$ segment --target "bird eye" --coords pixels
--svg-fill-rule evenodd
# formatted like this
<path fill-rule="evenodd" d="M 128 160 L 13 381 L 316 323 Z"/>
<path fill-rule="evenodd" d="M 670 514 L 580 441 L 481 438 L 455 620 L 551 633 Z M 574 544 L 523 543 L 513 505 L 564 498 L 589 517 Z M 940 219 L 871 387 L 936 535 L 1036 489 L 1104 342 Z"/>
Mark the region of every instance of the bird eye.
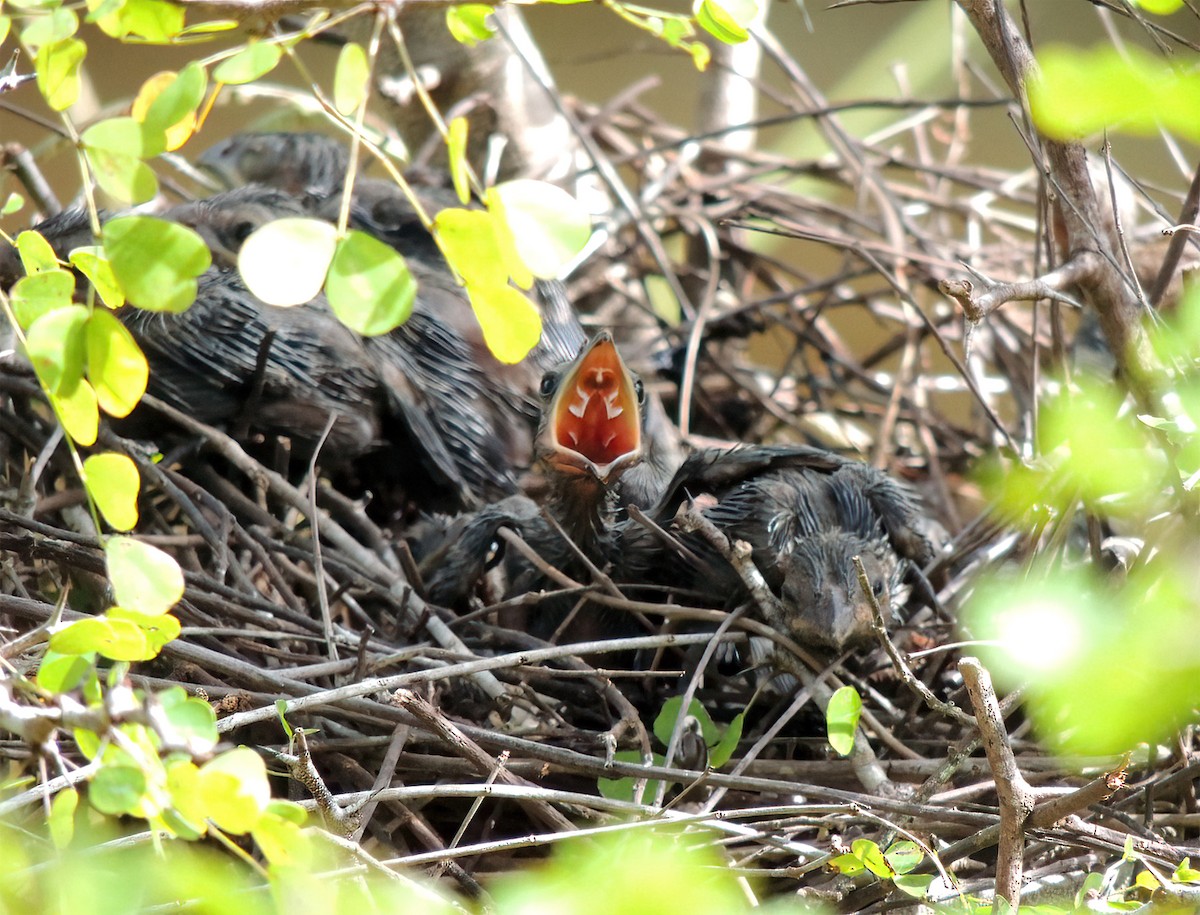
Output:
<path fill-rule="evenodd" d="M 235 249 L 240 247 L 255 230 L 257 226 L 252 221 L 244 220 L 232 225 L 230 232 L 234 245 Z"/>
<path fill-rule="evenodd" d="M 546 372 L 541 379 L 539 390 L 542 397 L 547 398 L 551 396 L 557 387 L 558 379 L 557 373 L 553 372 Z"/>
<path fill-rule="evenodd" d="M 884 594 L 885 586 L 883 580 L 878 580 L 873 583 L 872 589 L 875 596 L 880 597 Z"/>
<path fill-rule="evenodd" d="M 639 405 L 644 404 L 645 400 L 645 390 L 644 385 L 640 378 L 634 381 L 634 388 Z"/>
<path fill-rule="evenodd" d="M 498 538 L 490 543 L 485 555 L 485 570 L 489 571 L 498 566 L 503 559 L 504 553 L 503 544 Z"/>

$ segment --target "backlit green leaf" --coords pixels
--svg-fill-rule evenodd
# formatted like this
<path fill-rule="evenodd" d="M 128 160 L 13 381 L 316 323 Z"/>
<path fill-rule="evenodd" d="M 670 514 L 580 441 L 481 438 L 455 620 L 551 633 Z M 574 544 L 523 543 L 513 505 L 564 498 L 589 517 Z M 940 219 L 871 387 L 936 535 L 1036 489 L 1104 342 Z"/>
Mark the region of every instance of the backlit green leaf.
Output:
<path fill-rule="evenodd" d="M 748 27 L 755 19 L 758 12 L 756 4 L 750 0 L 700 0 L 694 6 L 694 13 L 698 24 L 711 35 L 726 44 L 735 44 L 743 42 L 749 38 Z"/>
<path fill-rule="evenodd" d="M 77 655 L 73 654 L 66 655 L 48 649 L 39 665 L 36 680 L 41 688 L 54 693 L 66 692 L 74 689 L 79 685 L 92 669 L 90 654 Z"/>
<path fill-rule="evenodd" d="M 16 237 L 15 241 L 22 264 L 27 274 L 32 274 L 44 271 L 59 269 L 60 265 L 53 248 L 40 233 L 35 230 L 25 230 Z"/>
<path fill-rule="evenodd" d="M 557 186 L 544 182 L 523 179 L 502 183 L 488 192 L 488 207 L 508 226 L 520 258 L 534 276 L 544 279 L 554 278 L 582 252 L 591 234 L 591 217 L 577 200 Z M 494 205 L 498 198 L 501 206 Z"/>
<path fill-rule="evenodd" d="M 51 110 L 62 111 L 74 104 L 78 97 L 80 85 L 79 70 L 87 52 L 86 44 L 75 38 L 69 38 L 42 46 L 36 53 L 34 64 L 39 89 Z"/>
<path fill-rule="evenodd" d="M 11 292 L 11 302 L 18 324 L 26 330 L 42 315 L 71 305 L 75 288 L 75 277 L 67 270 L 57 269 L 33 274 L 22 278 L 13 285 Z"/>
<path fill-rule="evenodd" d="M 852 844 L 852 853 L 861 860 L 867 869 L 874 875 L 878 877 L 891 877 L 893 873 L 877 843 L 867 839 L 856 839 Z"/>
<path fill-rule="evenodd" d="M 281 817 L 265 814 L 259 818 L 252 830 L 252 837 L 272 867 L 310 868 L 313 858 L 312 838 L 299 825 Z"/>
<path fill-rule="evenodd" d="M 353 114 L 366 98 L 370 79 L 370 66 L 366 52 L 360 44 L 348 41 L 341 49 L 336 66 L 334 80 L 334 104 L 338 111 L 347 116 Z"/>
<path fill-rule="evenodd" d="M 719 743 L 710 749 L 709 758 L 709 763 L 712 768 L 717 769 L 724 765 L 732 756 L 736 750 L 742 736 L 745 714 L 739 712 L 727 727 Z"/>
<path fill-rule="evenodd" d="M 95 442 L 98 433 L 99 419 L 99 411 L 97 398 L 89 382 L 85 379 L 80 379 L 72 388 L 50 396 L 50 400 L 67 434 L 78 444 L 89 446 Z"/>
<path fill-rule="evenodd" d="M 178 815 L 183 818 L 190 829 L 198 835 L 203 835 L 207 828 L 205 822 L 206 814 L 199 769 L 190 759 L 171 759 L 165 763 L 166 775 L 166 784 L 172 806 Z"/>
<path fill-rule="evenodd" d="M 133 766 L 105 765 L 97 771 L 89 783 L 88 800 L 95 809 L 108 815 L 121 815 L 133 813 L 137 808 L 147 787 L 145 777 L 141 770 Z"/>
<path fill-rule="evenodd" d="M 104 255 L 104 249 L 99 246 L 83 246 L 70 252 L 70 263 L 87 277 L 105 305 L 113 309 L 121 307 L 125 302 L 124 294 L 117 282 L 108 259 Z"/>
<path fill-rule="evenodd" d="M 156 698 L 169 724 L 177 733 L 180 739 L 185 739 L 190 745 L 201 752 L 215 747 L 218 741 L 218 734 L 216 726 L 216 715 L 211 705 L 202 699 L 189 696 L 182 687 L 171 687 L 157 694 Z M 157 619 L 175 619 L 172 615 Z"/>
<path fill-rule="evenodd" d="M 1184 5 L 1184 0 L 1135 0 L 1136 4 L 1149 12 L 1158 15 L 1169 15 L 1181 9 Z"/>
<path fill-rule="evenodd" d="M 165 645 L 179 637 L 181 630 L 181 624 L 178 618 L 169 613 L 153 615 L 140 613 L 120 606 L 113 606 L 107 611 L 106 616 L 113 621 L 127 622 L 137 627 L 145 638 L 147 657 L 156 657 Z"/>
<path fill-rule="evenodd" d="M 496 358 L 502 362 L 514 364 L 522 360 L 540 340 L 542 327 L 541 318 L 537 309 L 528 298 L 519 291 L 507 285 L 480 288 L 468 285 L 467 290 L 470 301 L 482 329 L 485 341 Z"/>
<path fill-rule="evenodd" d="M 126 417 L 140 400 L 145 391 L 148 378 L 148 366 L 145 358 L 133 337 L 122 323 L 108 311 L 96 310 L 91 315 L 85 331 L 87 353 L 88 377 L 96 393 L 101 409 L 113 416 Z"/>
<path fill-rule="evenodd" d="M 249 290 L 267 304 L 285 307 L 306 303 L 318 294 L 324 282 L 337 245 L 337 231 L 333 225 L 320 220 L 292 216 L 267 223 L 248 236 L 239 253 L 238 266 Z"/>
<path fill-rule="evenodd" d="M 446 15 L 447 26 L 452 36 L 460 43 L 470 47 L 488 39 L 496 32 L 487 21 L 487 17 L 494 12 L 494 6 L 486 4 L 469 3 L 447 8 Z"/>
<path fill-rule="evenodd" d="M 98 0 L 89 0 L 89 10 L 95 5 L 94 14 L 99 13 L 95 19 L 100 28 L 109 36 L 120 39 L 129 36 L 135 36 L 152 43 L 167 43 L 183 30 L 185 18 L 185 9 L 165 0 L 124 0 L 114 12 L 104 14 L 109 7 Z"/>
<path fill-rule="evenodd" d="M 599 792 L 604 797 L 614 800 L 634 801 L 634 789 L 636 780 L 632 777 L 623 777 L 615 779 L 600 778 L 597 782 Z M 624 750 L 614 753 L 614 761 L 640 764 L 644 761 L 639 750 Z M 645 782 L 645 787 L 642 793 L 643 799 L 656 797 L 661 780 L 650 779 Z M 653 754 L 652 765 L 661 766 L 665 761 L 661 754 Z"/>
<path fill-rule="evenodd" d="M 43 385 L 52 393 L 70 390 L 82 377 L 85 348 L 83 331 L 89 314 L 85 306 L 69 305 L 41 315 L 28 328 L 26 342 L 27 354 Z"/>
<path fill-rule="evenodd" d="M 173 79 L 164 80 L 165 85 L 156 94 L 142 120 L 143 124 L 165 131 L 193 116 L 204 98 L 207 85 L 207 72 L 198 62 L 192 61 L 183 67 Z"/>
<path fill-rule="evenodd" d="M 674 696 L 665 701 L 653 725 L 653 733 L 663 745 L 668 745 L 679 717 L 682 704 L 682 696 Z M 702 735 L 707 745 L 715 744 L 719 737 L 718 730 L 710 715 L 698 699 L 692 698 L 687 714 L 697 719 L 700 725 Z"/>
<path fill-rule="evenodd" d="M 119 453 L 102 453 L 89 456 L 84 463 L 85 480 L 88 490 L 105 520 L 115 529 L 125 531 L 130 530 L 136 525 L 138 518 L 137 501 L 140 489 L 140 476 L 136 466 L 130 458 Z"/>
<path fill-rule="evenodd" d="M 237 85 L 252 82 L 267 74 L 279 63 L 283 52 L 277 44 L 256 41 L 250 43 L 243 49 L 217 66 L 213 72 L 213 79 L 224 84 Z"/>
<path fill-rule="evenodd" d="M 834 692 L 827 707 L 826 716 L 828 738 L 832 748 L 842 756 L 849 755 L 853 747 L 855 734 L 862 709 L 862 701 L 857 691 L 851 686 L 843 686 Z"/>
<path fill-rule="evenodd" d="M 86 130 L 82 136 L 84 149 L 97 181 L 105 191 L 121 201 L 136 203 L 150 199 L 157 191 L 157 180 L 152 171 L 142 160 L 142 156 L 155 155 L 162 151 L 164 141 L 161 132 L 145 131 L 140 123 L 131 117 L 117 117 L 98 122 Z"/>
<path fill-rule="evenodd" d="M 125 216 L 110 220 L 103 228 L 103 244 L 114 274 L 130 302 L 146 310 L 182 312 L 195 300 L 197 289 L 196 278 L 211 265 L 211 256 L 208 246 L 196 232 L 177 223 L 146 216 Z"/>
<path fill-rule="evenodd" d="M 21 32 L 21 40 L 31 48 L 36 50 L 42 46 L 65 40 L 74 36 L 78 29 L 78 18 L 73 11 L 64 7 L 58 7 L 43 15 L 29 18 L 29 23 Z"/>
<path fill-rule="evenodd" d="M 69 786 L 54 796 L 51 807 L 48 825 L 52 840 L 56 848 L 63 849 L 69 845 L 74 835 L 75 813 L 78 806 L 79 796 L 77 790 Z"/>
<path fill-rule="evenodd" d="M 930 886 L 937 876 L 933 874 L 906 874 L 894 876 L 893 881 L 895 886 L 907 895 L 914 898 L 923 898 L 928 894 Z"/>
<path fill-rule="evenodd" d="M 25 199 L 19 192 L 11 192 L 0 209 L 0 217 L 8 216 L 18 212 L 25 206 Z"/>
<path fill-rule="evenodd" d="M 110 537 L 105 546 L 108 573 L 118 605 L 150 615 L 165 613 L 182 597 L 184 590 L 183 571 L 169 554 L 131 537 Z"/>
<path fill-rule="evenodd" d="M 488 212 L 455 208 L 446 208 L 439 212 L 434 220 L 433 231 L 444 256 L 458 275 L 468 284 L 486 287 L 502 285 L 507 282 L 508 275 L 497 236 L 495 222 Z"/>
<path fill-rule="evenodd" d="M 906 874 L 920 864 L 924 857 L 924 853 L 920 846 L 910 840 L 901 840 L 892 843 L 884 852 L 884 856 L 891 868 L 898 874 Z"/>
<path fill-rule="evenodd" d="M 393 248 L 362 232 L 352 231 L 338 242 L 326 283 L 326 295 L 335 314 L 347 326 L 365 336 L 372 336 L 389 332 L 409 318 L 418 287 L 403 258 Z"/>
<path fill-rule="evenodd" d="M 200 770 L 200 783 L 206 816 L 224 831 L 237 835 L 243 834 L 254 828 L 270 800 L 270 792 L 265 765 L 258 754 L 244 746 L 224 753 L 203 765 Z"/>

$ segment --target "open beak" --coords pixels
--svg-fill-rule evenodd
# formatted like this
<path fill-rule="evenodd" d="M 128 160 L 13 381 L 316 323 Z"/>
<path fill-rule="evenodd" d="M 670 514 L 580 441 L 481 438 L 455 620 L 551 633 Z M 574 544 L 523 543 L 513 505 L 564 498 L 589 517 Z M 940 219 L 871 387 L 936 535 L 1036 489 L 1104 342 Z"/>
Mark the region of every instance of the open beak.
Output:
<path fill-rule="evenodd" d="M 546 408 L 549 453 L 546 457 L 562 470 L 590 473 L 602 483 L 609 483 L 642 456 L 641 407 L 637 381 L 625 365 L 608 332 L 603 330 L 587 344 L 573 363 L 563 370 L 557 387 Z"/>

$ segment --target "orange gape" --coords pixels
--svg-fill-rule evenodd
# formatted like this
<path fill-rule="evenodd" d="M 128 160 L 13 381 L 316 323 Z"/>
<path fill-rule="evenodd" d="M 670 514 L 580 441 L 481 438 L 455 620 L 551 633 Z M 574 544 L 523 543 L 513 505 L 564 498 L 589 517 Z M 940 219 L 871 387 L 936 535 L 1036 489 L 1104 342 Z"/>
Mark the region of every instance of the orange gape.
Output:
<path fill-rule="evenodd" d="M 636 392 L 629 374 L 611 340 L 600 338 L 582 357 L 572 372 L 562 381 L 554 421 L 556 443 L 561 447 L 575 451 L 599 467 L 605 467 L 625 455 L 637 451 L 640 446 L 640 427 Z"/>

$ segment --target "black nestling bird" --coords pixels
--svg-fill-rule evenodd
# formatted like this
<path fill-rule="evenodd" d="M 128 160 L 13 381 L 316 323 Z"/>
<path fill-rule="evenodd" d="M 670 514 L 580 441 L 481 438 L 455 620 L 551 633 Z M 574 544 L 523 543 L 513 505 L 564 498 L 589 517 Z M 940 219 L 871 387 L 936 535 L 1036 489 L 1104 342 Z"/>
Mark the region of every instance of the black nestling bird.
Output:
<path fill-rule="evenodd" d="M 764 610 L 774 617 L 766 621 L 804 645 L 839 652 L 870 640 L 873 611 L 860 583 L 853 560 L 860 557 L 874 598 L 888 617 L 908 562 L 921 568 L 936 555 L 914 496 L 908 489 L 869 465 L 817 448 L 798 446 L 749 446 L 730 450 L 708 449 L 691 456 L 678 471 L 652 515 L 666 528 L 685 499 L 695 500 L 701 514 L 732 542 L 740 540 L 751 545 L 753 562 L 777 600 Z M 624 528 L 628 542 L 617 550 L 627 561 L 623 581 L 653 576 L 652 568 L 670 567 L 666 577 L 704 593 L 749 597 L 745 585 L 730 564 L 695 532 L 680 537 L 693 561 L 672 560 L 664 547 L 647 547 L 648 534 L 631 525 Z"/>

